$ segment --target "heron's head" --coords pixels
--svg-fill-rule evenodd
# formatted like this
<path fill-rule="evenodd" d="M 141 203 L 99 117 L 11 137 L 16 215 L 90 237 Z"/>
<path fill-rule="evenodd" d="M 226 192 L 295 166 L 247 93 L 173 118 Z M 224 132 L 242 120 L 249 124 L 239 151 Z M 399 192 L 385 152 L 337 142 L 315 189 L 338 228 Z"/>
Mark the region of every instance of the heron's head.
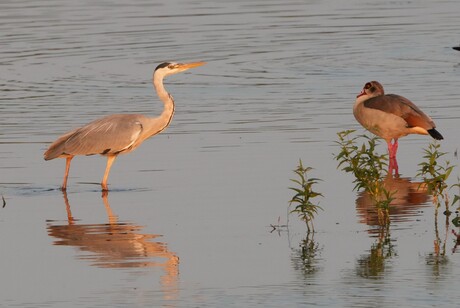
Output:
<path fill-rule="evenodd" d="M 362 90 L 357 97 L 359 97 L 364 96 L 366 99 L 371 98 L 377 96 L 384 95 L 384 91 L 383 87 L 379 82 L 375 81 L 370 81 L 365 84 Z"/>
<path fill-rule="evenodd" d="M 163 76 L 163 77 L 182 72 L 187 70 L 191 68 L 197 67 L 205 64 L 205 62 L 201 62 L 181 63 L 169 62 L 165 62 L 158 65 L 155 70 L 155 74 L 159 74 Z"/>

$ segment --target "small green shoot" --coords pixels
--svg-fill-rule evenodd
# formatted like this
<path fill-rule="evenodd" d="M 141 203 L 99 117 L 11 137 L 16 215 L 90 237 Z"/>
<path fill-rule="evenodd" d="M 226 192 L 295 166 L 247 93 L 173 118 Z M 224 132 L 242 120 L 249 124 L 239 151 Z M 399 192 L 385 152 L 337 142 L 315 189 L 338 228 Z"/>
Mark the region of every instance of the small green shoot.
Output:
<path fill-rule="evenodd" d="M 314 168 L 308 167 L 304 167 L 301 160 L 299 160 L 299 166 L 294 171 L 298 178 L 290 180 L 301 187 L 290 187 L 291 190 L 295 191 L 295 194 L 289 202 L 289 205 L 296 204 L 295 208 L 289 213 L 297 213 L 300 219 L 306 223 L 309 232 L 314 232 L 313 220 L 319 209 L 323 210 L 319 205 L 312 202 L 311 200 L 319 196 L 323 196 L 322 194 L 313 190 L 313 186 L 318 183 L 321 179 L 313 178 L 309 178 L 307 173 Z"/>
<path fill-rule="evenodd" d="M 433 197 L 433 202 L 436 206 L 437 210 L 444 202 L 445 208 L 445 213 L 448 217 L 451 213 L 450 206 L 455 205 L 460 199 L 460 195 L 455 194 L 451 202 L 448 190 L 455 187 L 460 187 L 460 181 L 457 177 L 457 184 L 449 185 L 448 186 L 447 181 L 455 166 L 450 164 L 450 163 L 447 159 L 443 165 L 438 162 L 440 158 L 447 154 L 447 153 L 440 151 L 440 144 L 431 142 L 427 149 L 424 149 L 425 156 L 424 154 L 425 161 L 418 164 L 419 168 L 417 176 L 422 176 L 424 183 L 427 187 L 428 191 Z"/>

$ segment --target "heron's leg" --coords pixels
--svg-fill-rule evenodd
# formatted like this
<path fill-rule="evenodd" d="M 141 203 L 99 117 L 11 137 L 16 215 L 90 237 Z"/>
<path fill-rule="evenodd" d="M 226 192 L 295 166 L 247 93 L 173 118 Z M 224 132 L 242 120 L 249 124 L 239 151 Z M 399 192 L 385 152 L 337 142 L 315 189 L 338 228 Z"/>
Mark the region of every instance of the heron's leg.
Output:
<path fill-rule="evenodd" d="M 111 156 L 107 156 L 107 163 L 106 168 L 103 179 L 101 184 L 103 192 L 104 191 L 108 191 L 107 181 L 111 167 L 116 158 L 116 156 L 114 155 L 109 155 Z"/>
<path fill-rule="evenodd" d="M 74 156 L 69 156 L 67 157 L 66 158 L 66 164 L 64 177 L 63 182 L 61 188 L 62 191 L 66 191 L 68 175 L 69 173 L 71 161 L 72 160 Z"/>

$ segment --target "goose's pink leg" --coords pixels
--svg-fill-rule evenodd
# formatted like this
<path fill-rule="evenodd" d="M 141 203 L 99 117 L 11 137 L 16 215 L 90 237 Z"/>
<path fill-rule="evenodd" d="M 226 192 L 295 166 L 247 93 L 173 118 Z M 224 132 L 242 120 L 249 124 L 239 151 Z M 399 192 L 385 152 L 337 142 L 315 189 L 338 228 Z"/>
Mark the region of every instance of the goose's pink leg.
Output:
<path fill-rule="evenodd" d="M 397 176 L 399 175 L 399 171 L 398 164 L 395 156 L 394 158 L 390 158 L 389 162 L 388 171 L 389 174 Z"/>
<path fill-rule="evenodd" d="M 391 144 L 391 140 L 387 141 L 388 146 L 389 158 L 395 158 L 398 148 L 398 139 L 392 139 L 395 141 L 392 143 Z"/>
<path fill-rule="evenodd" d="M 398 139 L 396 139 L 398 138 L 394 139 L 393 146 L 393 157 L 396 158 L 396 156 L 398 148 Z"/>
<path fill-rule="evenodd" d="M 388 150 L 389 157 L 391 160 L 392 154 L 392 145 L 391 140 L 388 140 L 387 142 Z"/>
<path fill-rule="evenodd" d="M 389 174 L 393 174 L 398 175 L 399 173 L 398 162 L 397 164 L 396 156 L 398 148 L 398 140 L 399 139 L 395 138 L 393 143 L 392 144 L 391 139 L 386 141 L 388 145 L 389 159 L 388 172 Z"/>

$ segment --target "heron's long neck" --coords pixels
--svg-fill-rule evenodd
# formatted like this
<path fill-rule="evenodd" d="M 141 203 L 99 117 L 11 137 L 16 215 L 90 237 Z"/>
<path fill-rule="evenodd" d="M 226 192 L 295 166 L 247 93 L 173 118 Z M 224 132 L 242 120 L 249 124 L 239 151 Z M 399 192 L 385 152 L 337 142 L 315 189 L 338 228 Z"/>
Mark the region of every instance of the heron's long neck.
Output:
<path fill-rule="evenodd" d="M 174 102 L 173 98 L 166 90 L 163 84 L 163 77 L 165 76 L 160 76 L 154 75 L 153 80 L 153 84 L 159 98 L 164 104 L 164 109 L 160 116 L 156 118 L 157 122 L 157 126 L 152 133 L 155 134 L 160 132 L 167 127 L 172 119 L 174 112 Z"/>

